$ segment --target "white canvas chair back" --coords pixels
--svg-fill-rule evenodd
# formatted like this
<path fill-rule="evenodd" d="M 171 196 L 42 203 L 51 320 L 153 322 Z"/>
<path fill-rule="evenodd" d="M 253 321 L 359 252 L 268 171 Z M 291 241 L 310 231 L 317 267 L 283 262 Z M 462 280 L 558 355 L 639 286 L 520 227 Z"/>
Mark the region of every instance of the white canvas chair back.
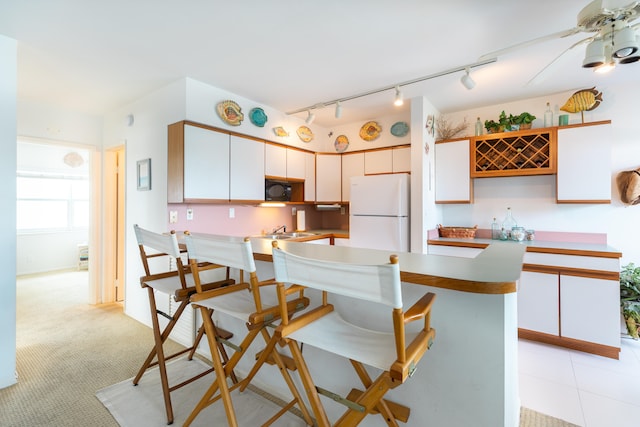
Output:
<path fill-rule="evenodd" d="M 276 281 L 286 283 L 294 283 L 319 290 L 382 304 L 395 308 L 402 308 L 402 298 L 399 264 L 373 265 L 363 265 L 340 263 L 304 258 L 285 252 L 278 248 L 273 248 L 273 261 Z"/>
<path fill-rule="evenodd" d="M 151 274 L 147 258 L 160 255 L 168 255 L 173 257 L 178 261 L 180 258 L 180 250 L 175 232 L 164 234 L 156 233 L 142 228 L 135 224 L 134 229 L 137 241 L 141 251 L 142 262 L 147 275 Z M 145 249 L 151 249 L 155 254 L 147 254 Z"/>
<path fill-rule="evenodd" d="M 185 234 L 185 240 L 189 257 L 198 260 L 235 268 L 250 273 L 255 272 L 256 268 L 251 246 L 249 239 L 230 236 L 222 236 L 208 237 L 201 235 L 195 235 Z"/>

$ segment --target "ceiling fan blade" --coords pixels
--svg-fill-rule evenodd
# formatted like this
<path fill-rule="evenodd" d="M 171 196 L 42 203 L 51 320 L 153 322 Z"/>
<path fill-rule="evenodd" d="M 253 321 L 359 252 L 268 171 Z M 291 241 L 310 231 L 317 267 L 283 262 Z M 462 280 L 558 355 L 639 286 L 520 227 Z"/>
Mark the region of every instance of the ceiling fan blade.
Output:
<path fill-rule="evenodd" d="M 544 75 L 547 70 L 554 64 L 564 55 L 571 50 L 585 43 L 590 42 L 594 39 L 594 37 L 590 37 L 579 41 L 575 43 L 571 46 L 566 49 L 549 63 L 534 76 L 527 82 L 526 86 L 533 85 L 539 83 L 544 80 L 545 76 Z"/>
<path fill-rule="evenodd" d="M 477 60 L 480 61 L 486 60 L 491 58 L 495 58 L 510 52 L 525 48 L 532 45 L 554 39 L 558 38 L 562 38 L 567 37 L 578 33 L 582 30 L 577 27 L 571 29 L 558 32 L 523 42 L 498 50 L 483 55 Z"/>

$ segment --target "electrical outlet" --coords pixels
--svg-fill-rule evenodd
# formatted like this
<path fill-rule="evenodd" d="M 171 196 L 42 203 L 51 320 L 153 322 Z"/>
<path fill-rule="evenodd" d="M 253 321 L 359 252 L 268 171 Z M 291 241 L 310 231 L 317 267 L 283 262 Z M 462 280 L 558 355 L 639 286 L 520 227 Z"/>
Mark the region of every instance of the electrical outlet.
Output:
<path fill-rule="evenodd" d="M 341 215 L 345 215 L 346 213 L 346 208 L 343 206 L 341 206 L 340 211 Z"/>
<path fill-rule="evenodd" d="M 229 218 L 235 218 L 235 208 L 229 208 Z"/>
<path fill-rule="evenodd" d="M 177 223 L 178 217 L 178 212 L 176 211 L 170 211 L 170 219 L 169 217 L 170 223 Z"/>
<path fill-rule="evenodd" d="M 295 216 L 297 213 L 297 209 L 296 207 L 292 207 L 291 212 L 292 216 Z"/>
<path fill-rule="evenodd" d="M 192 208 L 188 208 L 186 214 L 186 219 L 189 220 L 193 220 L 193 210 Z"/>

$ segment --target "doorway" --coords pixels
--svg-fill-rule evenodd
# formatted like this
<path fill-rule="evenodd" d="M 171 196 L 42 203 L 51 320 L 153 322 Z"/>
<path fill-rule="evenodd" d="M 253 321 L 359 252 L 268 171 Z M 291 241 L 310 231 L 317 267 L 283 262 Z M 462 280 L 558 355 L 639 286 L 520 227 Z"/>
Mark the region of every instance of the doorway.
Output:
<path fill-rule="evenodd" d="M 125 172 L 125 147 L 122 145 L 105 151 L 105 207 L 104 211 L 105 219 L 104 240 L 105 244 L 104 263 L 104 275 L 103 302 L 124 301 L 125 293 Z"/>

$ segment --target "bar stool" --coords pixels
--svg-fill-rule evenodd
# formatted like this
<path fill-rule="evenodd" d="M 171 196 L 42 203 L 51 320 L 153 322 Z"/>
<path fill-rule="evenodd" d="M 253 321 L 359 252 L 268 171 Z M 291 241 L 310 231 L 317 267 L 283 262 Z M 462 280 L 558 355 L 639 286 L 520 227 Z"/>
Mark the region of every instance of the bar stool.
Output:
<path fill-rule="evenodd" d="M 174 327 L 189 304 L 189 296 L 195 292 L 193 276 L 190 271 L 190 267 L 183 264 L 181 256 L 181 251 L 174 231 L 168 234 L 157 233 L 141 228 L 136 223 L 134 227 L 141 259 L 146 274 L 140 278 L 141 287 L 147 288 L 154 340 L 154 345 L 132 382 L 137 386 L 142 377 L 148 369 L 157 366 L 160 374 L 167 420 L 167 424 L 172 424 L 174 418 L 170 393 L 210 373 L 212 369 L 201 373 L 178 384 L 170 386 L 166 369 L 166 361 L 189 352 L 187 358 L 191 361 L 205 330 L 200 327 L 193 344 L 189 347 L 166 356 L 163 346 Z M 173 315 L 164 312 L 158 308 L 156 301 L 156 292 L 170 295 L 179 304 Z M 201 285 L 206 289 L 212 289 L 235 283 L 228 276 L 223 280 Z M 165 271 L 152 273 L 152 270 L 157 270 L 157 263 L 161 258 L 168 263 Z M 201 269 L 213 269 L 221 267 L 213 264 L 202 264 Z M 170 320 L 163 329 L 161 328 L 159 316 Z M 169 267 L 171 258 L 175 260 L 175 270 Z M 231 335 L 224 330 L 224 334 L 228 339 Z M 156 268 L 150 268 L 152 263 Z"/>
<path fill-rule="evenodd" d="M 188 417 L 184 425 L 189 426 L 202 410 L 222 398 L 229 427 L 236 427 L 238 423 L 232 400 L 231 392 L 240 387 L 247 387 L 250 377 L 229 387 L 227 379 L 259 333 L 268 344 L 272 339 L 266 327 L 273 327 L 282 315 L 288 318 L 295 312 L 307 308 L 309 301 L 299 286 L 289 292 L 295 297 L 283 302 L 284 310 L 279 306 L 273 280 L 259 282 L 257 275 L 250 239 L 226 236 L 200 235 L 185 233 L 185 239 L 197 292 L 189 298 L 194 306 L 200 308 L 213 362 L 215 379 Z M 261 354 L 262 359 L 275 363 L 294 398 L 262 426 L 269 426 L 296 404 L 308 426 L 314 423 L 307 408 L 288 371 L 288 366 L 283 357 L 273 347 L 268 351 L 264 350 Z M 201 288 L 198 263 L 203 261 L 225 266 L 238 270 L 240 279 L 237 283 L 223 288 L 208 290 Z M 232 344 L 218 335 L 218 330 L 211 316 L 212 312 L 219 312 L 240 320 L 247 325 L 248 332 L 239 345 Z M 224 364 L 216 348 L 221 341 L 234 350 L 228 362 Z M 273 289 L 272 298 L 260 290 L 270 285 Z M 250 277 L 245 282 L 245 273 Z"/>
<path fill-rule="evenodd" d="M 286 341 L 297 366 L 318 425 L 324 427 L 331 425 L 320 399 L 321 394 L 348 407 L 334 426 L 356 426 L 369 414 L 380 413 L 389 426 L 397 426 L 396 419 L 406 422 L 409 416 L 409 410 L 406 406 L 390 402 L 383 398 L 388 391 L 401 385 L 413 374 L 418 363 L 430 347 L 435 337 L 435 331 L 430 325 L 430 312 L 436 295 L 428 292 L 404 313 L 403 308 L 399 266 L 397 255 L 390 255 L 390 263 L 381 265 L 360 265 L 306 258 L 286 252 L 278 247 L 278 242 L 274 241 L 272 255 L 283 315 L 281 324 L 276 330 L 271 346 L 280 340 Z M 312 346 L 348 359 L 364 387 L 364 392 L 354 389 L 345 397 L 317 386 L 309 371 L 307 364 L 314 362 L 305 360 L 301 350 L 302 345 Z M 341 316 L 328 301 L 329 294 L 338 295 L 380 304 L 382 308 L 392 309 L 389 319 L 393 326 L 393 332 L 388 333 L 370 329 L 350 323 Z M 322 303 L 291 320 L 286 317 L 286 306 L 282 304 L 287 293 L 283 283 L 293 283 L 322 291 Z M 407 333 L 404 325 L 422 319 L 424 326 L 416 333 Z M 374 381 L 370 376 L 364 366 L 371 366 L 382 371 Z"/>

